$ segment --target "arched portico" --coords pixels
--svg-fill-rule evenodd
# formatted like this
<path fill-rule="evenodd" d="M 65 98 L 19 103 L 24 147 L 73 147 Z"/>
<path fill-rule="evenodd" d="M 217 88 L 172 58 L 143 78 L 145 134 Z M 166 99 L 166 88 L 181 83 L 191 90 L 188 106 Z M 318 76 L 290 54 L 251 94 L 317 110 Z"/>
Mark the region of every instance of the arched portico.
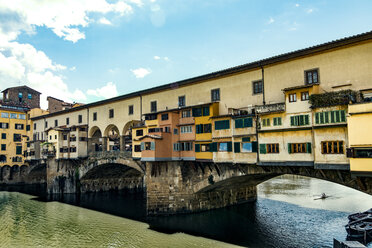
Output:
<path fill-rule="evenodd" d="M 103 150 L 106 151 L 113 151 L 120 150 L 120 134 L 119 130 L 116 125 L 112 124 L 111 124 L 107 126 L 104 132 L 103 139 Z"/>
<path fill-rule="evenodd" d="M 98 126 L 93 126 L 89 131 L 89 145 L 89 152 L 96 152 L 101 151 L 103 150 L 102 145 L 103 142 L 102 137 L 102 133 Z"/>
<path fill-rule="evenodd" d="M 135 120 L 133 120 L 126 123 L 122 131 L 122 134 L 120 138 L 120 142 L 121 150 L 126 151 L 131 151 L 132 137 L 132 127 L 141 124 L 141 121 Z"/>

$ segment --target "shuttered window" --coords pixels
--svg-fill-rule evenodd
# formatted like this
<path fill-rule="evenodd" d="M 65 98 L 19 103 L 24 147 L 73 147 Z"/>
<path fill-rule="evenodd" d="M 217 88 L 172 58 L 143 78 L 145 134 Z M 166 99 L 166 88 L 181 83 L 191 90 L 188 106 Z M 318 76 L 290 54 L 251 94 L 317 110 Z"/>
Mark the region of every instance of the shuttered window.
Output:
<path fill-rule="evenodd" d="M 241 147 L 240 143 L 241 142 L 234 142 L 234 153 L 240 153 L 240 145 Z"/>
<path fill-rule="evenodd" d="M 346 114 L 345 110 L 339 110 L 335 111 L 319 112 L 318 111 L 315 115 L 315 123 L 318 124 L 338 123 L 342 122 L 346 122 Z"/>
<path fill-rule="evenodd" d="M 195 144 L 195 152 L 200 152 L 200 144 Z"/>
<path fill-rule="evenodd" d="M 291 126 L 300 126 L 309 125 L 309 115 L 299 115 L 295 116 L 291 116 L 290 118 L 290 122 Z"/>
<path fill-rule="evenodd" d="M 274 117 L 273 120 L 273 125 L 276 126 L 281 126 L 282 124 L 282 118 L 280 117 Z"/>
<path fill-rule="evenodd" d="M 237 128 L 252 127 L 253 125 L 253 119 L 251 118 L 244 118 L 240 119 L 235 119 L 235 128 Z"/>
<path fill-rule="evenodd" d="M 219 130 L 228 129 L 230 128 L 230 121 L 228 120 L 223 120 L 219 121 L 215 121 L 215 130 Z"/>
<path fill-rule="evenodd" d="M 289 154 L 294 153 L 310 153 L 312 152 L 312 148 L 311 143 L 288 143 L 288 152 Z"/>

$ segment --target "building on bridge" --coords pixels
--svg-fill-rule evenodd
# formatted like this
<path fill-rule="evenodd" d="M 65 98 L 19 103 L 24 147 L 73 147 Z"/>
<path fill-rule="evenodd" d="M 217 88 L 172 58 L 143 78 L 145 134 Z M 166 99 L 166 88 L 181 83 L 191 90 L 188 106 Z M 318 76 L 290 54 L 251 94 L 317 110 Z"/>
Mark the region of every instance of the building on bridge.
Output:
<path fill-rule="evenodd" d="M 304 49 L 196 77 L 120 96 L 33 118 L 35 124 L 34 137 L 41 142 L 47 141 L 46 131 L 57 121 L 59 127 L 71 128 L 73 126 L 86 125 L 88 129 L 87 156 L 91 152 L 117 150 L 132 150 L 133 157 L 147 161 L 174 160 L 193 160 L 205 162 L 257 163 L 262 166 L 281 164 L 299 164 L 321 168 L 348 168 L 349 160 L 346 156 L 346 149 L 353 145 L 348 140 L 349 130 L 358 126 L 347 127 L 347 105 L 349 109 L 358 108 L 348 104 L 363 100 L 357 91 L 368 92 L 372 84 L 372 73 L 370 69 L 372 61 L 372 31 Z M 247 113 L 234 113 L 232 109 L 238 110 L 248 109 Z M 357 92 L 345 98 L 346 91 L 352 90 Z M 321 99 L 326 99 L 327 104 L 320 104 Z M 354 116 L 350 120 L 360 120 Z M 353 143 L 355 147 L 363 144 Z"/>

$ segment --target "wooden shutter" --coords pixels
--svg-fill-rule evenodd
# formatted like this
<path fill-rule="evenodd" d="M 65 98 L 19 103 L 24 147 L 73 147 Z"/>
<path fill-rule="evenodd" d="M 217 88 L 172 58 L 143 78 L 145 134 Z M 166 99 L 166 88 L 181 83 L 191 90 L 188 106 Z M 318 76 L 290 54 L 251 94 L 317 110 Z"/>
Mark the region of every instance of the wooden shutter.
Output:
<path fill-rule="evenodd" d="M 305 120 L 304 123 L 305 125 L 309 125 L 309 115 L 304 115 Z"/>
<path fill-rule="evenodd" d="M 242 128 L 243 126 L 243 119 L 236 119 L 235 122 L 235 128 Z"/>
<path fill-rule="evenodd" d="M 275 118 L 277 117 L 273 118 L 273 125 L 276 126 L 277 126 L 277 118 Z"/>
<path fill-rule="evenodd" d="M 232 151 L 232 142 L 227 142 L 227 151 L 230 152 Z"/>
<path fill-rule="evenodd" d="M 253 127 L 253 118 L 247 118 L 244 120 L 244 124 L 247 124 L 244 126 L 249 127 Z"/>
<path fill-rule="evenodd" d="M 331 123 L 335 123 L 335 111 L 331 111 L 330 113 L 331 115 Z"/>
<path fill-rule="evenodd" d="M 234 153 L 240 153 L 240 142 L 234 142 Z"/>
<path fill-rule="evenodd" d="M 200 152 L 200 144 L 195 144 L 195 152 Z"/>
<path fill-rule="evenodd" d="M 346 115 L 345 110 L 341 110 L 340 112 L 341 118 L 341 122 L 345 122 L 346 120 Z"/>
<path fill-rule="evenodd" d="M 251 138 L 249 137 L 243 137 L 242 140 L 244 142 L 250 142 L 251 140 Z"/>
<path fill-rule="evenodd" d="M 324 121 L 325 123 L 329 123 L 329 113 L 331 112 L 324 112 L 325 117 L 324 115 Z"/>
<path fill-rule="evenodd" d="M 210 112 L 209 114 L 210 110 L 209 112 L 209 106 L 207 107 L 203 107 L 203 116 L 209 116 Z"/>
<path fill-rule="evenodd" d="M 151 142 L 151 147 L 150 145 L 151 149 L 150 147 L 151 150 L 155 150 L 155 142 Z"/>
<path fill-rule="evenodd" d="M 266 144 L 260 144 L 260 154 L 266 154 Z"/>
<path fill-rule="evenodd" d="M 290 125 L 292 126 L 296 125 L 295 124 L 294 116 L 291 116 L 290 119 Z"/>
<path fill-rule="evenodd" d="M 217 146 L 218 146 L 216 142 L 214 142 L 210 144 L 210 151 L 215 152 L 217 152 Z"/>
<path fill-rule="evenodd" d="M 319 124 L 320 114 L 319 112 L 315 114 L 315 123 L 318 124 Z"/>
<path fill-rule="evenodd" d="M 258 143 L 259 142 L 255 141 L 253 142 L 252 143 L 252 152 L 257 152 L 258 150 Z"/>
<path fill-rule="evenodd" d="M 141 151 L 145 150 L 144 149 L 144 142 L 141 142 L 141 146 L 139 147 L 141 147 Z"/>
<path fill-rule="evenodd" d="M 339 121 L 340 123 L 340 111 L 335 111 L 336 119 L 337 124 Z"/>
<path fill-rule="evenodd" d="M 278 124 L 279 126 L 282 125 L 282 118 L 280 117 L 278 117 Z"/>
<path fill-rule="evenodd" d="M 311 153 L 312 151 L 311 143 L 306 143 L 307 147 L 306 151 L 307 153 Z"/>
<path fill-rule="evenodd" d="M 291 154 L 292 152 L 292 144 L 290 143 L 288 143 L 288 153 Z"/>

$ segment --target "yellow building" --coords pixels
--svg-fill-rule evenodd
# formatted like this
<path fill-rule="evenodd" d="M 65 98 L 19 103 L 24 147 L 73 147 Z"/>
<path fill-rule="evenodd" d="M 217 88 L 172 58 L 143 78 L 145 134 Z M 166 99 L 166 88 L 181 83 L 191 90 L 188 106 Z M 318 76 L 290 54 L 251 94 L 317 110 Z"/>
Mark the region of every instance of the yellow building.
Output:
<path fill-rule="evenodd" d="M 132 127 L 132 157 L 135 159 L 140 159 L 141 157 L 141 138 L 147 135 L 148 134 L 148 130 L 147 126 L 143 125 L 140 125 Z"/>
<path fill-rule="evenodd" d="M 24 150 L 26 150 L 27 134 L 31 129 L 26 110 L 6 108 L 4 107 L 0 107 L 0 113 L 1 111 L 0 120 L 1 134 L 0 161 L 0 166 L 8 165 L 11 166 L 17 165 L 22 166 L 25 162 L 23 155 Z"/>
<path fill-rule="evenodd" d="M 353 104 L 348 106 L 348 114 L 349 114 L 347 118 L 349 143 L 348 156 L 350 159 L 350 170 L 353 172 L 368 173 L 372 172 L 372 102 L 367 102 L 365 103 L 357 104 Z"/>
<path fill-rule="evenodd" d="M 220 103 L 216 102 L 211 103 L 192 107 L 192 115 L 195 121 L 195 159 L 201 161 L 212 161 L 213 157 L 212 136 L 212 117 L 218 116 L 219 112 L 219 104 Z"/>

